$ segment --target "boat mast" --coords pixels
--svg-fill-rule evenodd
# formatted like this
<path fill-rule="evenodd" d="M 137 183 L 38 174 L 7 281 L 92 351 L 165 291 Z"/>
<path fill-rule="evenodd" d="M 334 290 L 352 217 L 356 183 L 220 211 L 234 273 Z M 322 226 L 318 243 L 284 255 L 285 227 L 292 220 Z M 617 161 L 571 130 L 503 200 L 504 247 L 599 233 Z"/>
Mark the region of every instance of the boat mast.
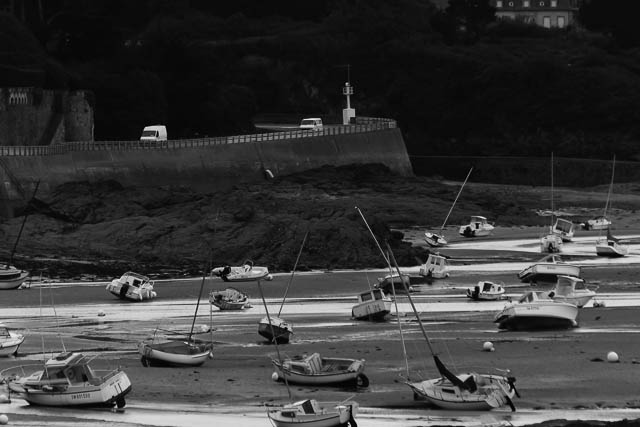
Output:
<path fill-rule="evenodd" d="M 289 281 L 285 290 L 285 291 L 278 313 L 278 317 L 279 317 L 283 308 L 284 303 L 294 276 L 298 263 L 300 257 L 309 233 L 308 229 L 305 234 L 294 265 Z"/>
<path fill-rule="evenodd" d="M 195 312 L 193 318 L 191 329 L 188 338 L 187 343 L 190 343 L 192 338 L 194 328 L 198 310 L 205 282 L 206 276 L 208 270 L 206 269 L 205 269 L 202 280 L 198 298 L 196 307 Z"/>
<path fill-rule="evenodd" d="M 610 202 L 610 198 L 614 181 L 615 169 L 615 153 L 613 157 L 613 158 L 611 179 L 604 211 L 603 216 L 606 217 L 607 211 L 609 207 Z"/>
<path fill-rule="evenodd" d="M 554 156 L 552 151 L 551 156 L 551 224 L 550 231 L 553 232 L 554 220 L 553 222 L 554 214 Z"/>
<path fill-rule="evenodd" d="M 458 192 L 456 197 L 444 221 L 440 229 L 440 234 L 442 234 L 444 228 L 453 209 L 465 185 L 473 169 L 473 167 L 471 167 L 461 187 Z"/>

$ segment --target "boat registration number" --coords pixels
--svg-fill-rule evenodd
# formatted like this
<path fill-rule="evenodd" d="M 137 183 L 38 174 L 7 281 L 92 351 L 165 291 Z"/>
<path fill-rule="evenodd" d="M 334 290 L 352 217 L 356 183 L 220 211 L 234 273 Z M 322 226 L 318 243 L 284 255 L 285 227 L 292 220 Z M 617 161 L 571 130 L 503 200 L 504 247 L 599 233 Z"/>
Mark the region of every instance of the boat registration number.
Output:
<path fill-rule="evenodd" d="M 77 400 L 88 399 L 90 398 L 90 394 L 88 393 L 79 393 L 71 396 L 72 398 L 72 400 Z"/>

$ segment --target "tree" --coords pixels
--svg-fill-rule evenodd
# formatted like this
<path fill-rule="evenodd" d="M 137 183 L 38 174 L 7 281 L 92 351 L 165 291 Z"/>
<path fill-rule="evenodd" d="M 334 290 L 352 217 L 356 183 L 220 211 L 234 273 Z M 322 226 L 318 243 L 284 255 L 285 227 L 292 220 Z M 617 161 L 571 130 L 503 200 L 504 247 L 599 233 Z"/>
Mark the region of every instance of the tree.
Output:
<path fill-rule="evenodd" d="M 496 20 L 495 15 L 496 9 L 490 5 L 489 0 L 449 0 L 449 4 L 445 11 L 445 15 L 449 23 L 453 26 L 453 30 L 463 42 L 476 42 L 484 32 L 487 25 Z"/>
<path fill-rule="evenodd" d="M 578 14 L 579 22 L 586 28 L 593 31 L 600 32 L 610 35 L 623 47 L 640 46 L 640 27 L 637 22 L 637 17 L 640 12 L 640 3 L 636 0 L 586 0 L 581 5 Z"/>

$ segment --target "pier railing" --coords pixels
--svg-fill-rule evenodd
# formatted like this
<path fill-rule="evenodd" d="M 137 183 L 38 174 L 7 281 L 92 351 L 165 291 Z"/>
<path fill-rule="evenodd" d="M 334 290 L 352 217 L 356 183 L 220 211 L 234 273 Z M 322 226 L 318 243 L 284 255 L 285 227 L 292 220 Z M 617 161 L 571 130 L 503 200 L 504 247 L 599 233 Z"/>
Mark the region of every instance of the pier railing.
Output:
<path fill-rule="evenodd" d="M 230 144 L 281 141 L 290 139 L 311 138 L 335 135 L 371 132 L 396 128 L 397 124 L 395 120 L 382 118 L 357 117 L 355 124 L 327 126 L 320 130 L 304 130 L 296 129 L 273 132 L 208 138 L 168 140 L 164 141 L 84 141 L 60 143 L 47 146 L 0 146 L 0 156 L 43 156 L 65 154 L 70 152 L 91 151 L 119 151 L 161 149 L 200 148 Z"/>

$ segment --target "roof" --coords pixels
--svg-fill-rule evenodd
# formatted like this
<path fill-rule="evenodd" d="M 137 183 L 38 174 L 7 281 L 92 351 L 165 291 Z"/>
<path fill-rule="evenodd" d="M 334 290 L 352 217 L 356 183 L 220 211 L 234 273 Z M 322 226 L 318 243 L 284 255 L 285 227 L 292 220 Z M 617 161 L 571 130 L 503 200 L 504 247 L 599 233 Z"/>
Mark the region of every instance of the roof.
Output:
<path fill-rule="evenodd" d="M 84 355 L 80 353 L 64 352 L 48 360 L 45 365 L 47 367 L 60 367 L 80 364 L 85 360 Z"/>

